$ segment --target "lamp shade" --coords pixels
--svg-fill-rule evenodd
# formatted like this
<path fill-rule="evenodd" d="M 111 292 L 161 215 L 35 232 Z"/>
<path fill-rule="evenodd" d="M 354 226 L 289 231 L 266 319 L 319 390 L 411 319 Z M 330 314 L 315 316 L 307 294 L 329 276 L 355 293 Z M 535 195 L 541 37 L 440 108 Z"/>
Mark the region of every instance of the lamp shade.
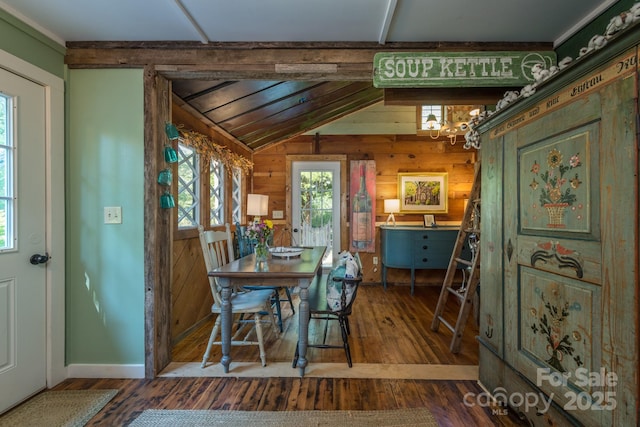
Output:
<path fill-rule="evenodd" d="M 384 212 L 387 213 L 398 213 L 400 210 L 400 200 L 398 199 L 388 199 L 384 200 Z"/>
<path fill-rule="evenodd" d="M 429 114 L 427 117 L 426 123 L 428 127 L 428 128 L 432 129 L 435 128 L 438 123 L 437 120 L 436 116 L 433 114 Z"/>
<path fill-rule="evenodd" d="M 268 195 L 254 194 L 248 194 L 247 199 L 247 214 L 257 216 L 264 216 L 268 214 Z"/>

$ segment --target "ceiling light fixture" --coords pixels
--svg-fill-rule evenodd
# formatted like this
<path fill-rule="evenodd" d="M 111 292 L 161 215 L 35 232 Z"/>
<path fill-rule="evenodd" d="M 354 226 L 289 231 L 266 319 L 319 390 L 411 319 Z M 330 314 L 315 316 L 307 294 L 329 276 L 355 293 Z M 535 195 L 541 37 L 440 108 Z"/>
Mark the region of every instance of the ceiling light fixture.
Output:
<path fill-rule="evenodd" d="M 429 114 L 427 117 L 426 126 L 425 130 L 429 130 L 429 134 L 432 139 L 438 139 L 440 135 L 440 127 L 436 117 L 434 114 Z M 435 129 L 436 133 L 434 134 L 433 132 Z"/>
<path fill-rule="evenodd" d="M 457 134 L 463 134 L 469 130 L 469 123 L 472 118 L 480 114 L 481 108 L 477 106 L 444 106 L 445 113 L 442 120 L 439 124 L 434 114 L 429 114 L 427 117 L 425 130 L 429 130 L 429 136 L 433 139 L 438 139 L 442 134 L 448 138 L 451 145 L 455 145 L 457 141 Z M 467 110 L 470 107 L 473 109 Z"/>

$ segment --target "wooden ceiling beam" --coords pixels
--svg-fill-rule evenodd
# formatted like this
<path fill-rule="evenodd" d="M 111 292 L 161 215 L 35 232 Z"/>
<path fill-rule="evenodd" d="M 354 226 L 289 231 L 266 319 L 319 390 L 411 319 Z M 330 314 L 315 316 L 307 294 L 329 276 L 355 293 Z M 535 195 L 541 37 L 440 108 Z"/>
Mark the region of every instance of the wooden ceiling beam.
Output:
<path fill-rule="evenodd" d="M 515 89 L 512 87 L 488 87 L 484 88 L 384 88 L 384 105 L 390 105 L 415 106 L 432 104 L 443 105 L 493 105 L 504 96 L 504 92 Z"/>
<path fill-rule="evenodd" d="M 515 43 L 449 42 L 389 43 L 382 45 L 375 43 L 211 43 L 207 44 L 179 42 L 68 42 L 65 63 L 70 68 L 95 68 L 136 67 L 152 65 L 195 66 L 217 70 L 229 65 L 249 67 L 269 65 L 273 73 L 277 74 L 275 64 L 337 64 L 336 73 L 343 66 L 368 64 L 371 68 L 376 53 L 395 51 L 449 52 L 498 51 L 541 51 L 554 49 L 552 43 Z"/>

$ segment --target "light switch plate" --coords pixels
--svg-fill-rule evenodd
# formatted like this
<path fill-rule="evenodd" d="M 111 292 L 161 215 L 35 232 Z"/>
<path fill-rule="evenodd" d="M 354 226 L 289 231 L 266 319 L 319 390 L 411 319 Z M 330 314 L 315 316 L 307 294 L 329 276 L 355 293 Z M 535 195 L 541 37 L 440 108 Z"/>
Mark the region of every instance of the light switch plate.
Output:
<path fill-rule="evenodd" d="M 272 214 L 273 219 L 283 219 L 283 211 L 281 210 L 274 210 L 273 209 Z"/>
<path fill-rule="evenodd" d="M 121 207 L 104 207 L 104 224 L 122 224 L 122 212 Z"/>

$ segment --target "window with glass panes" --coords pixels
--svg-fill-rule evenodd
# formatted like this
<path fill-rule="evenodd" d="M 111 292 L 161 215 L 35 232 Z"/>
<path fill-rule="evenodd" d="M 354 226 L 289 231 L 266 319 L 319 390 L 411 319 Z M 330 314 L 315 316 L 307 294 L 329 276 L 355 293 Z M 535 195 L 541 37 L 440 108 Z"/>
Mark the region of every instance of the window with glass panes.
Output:
<path fill-rule="evenodd" d="M 442 121 L 442 105 L 423 105 L 418 108 L 418 116 L 419 120 L 418 125 L 418 131 L 423 131 L 436 130 L 440 129 Z M 436 117 L 436 123 L 430 128 L 427 124 L 428 117 L 432 114 Z"/>
<path fill-rule="evenodd" d="M 215 160 L 211 160 L 209 170 L 209 221 L 211 226 L 223 224 L 225 219 L 224 216 L 224 167 L 221 162 Z"/>
<path fill-rule="evenodd" d="M 12 126 L 13 121 L 12 112 L 12 99 L 0 94 L 0 251 L 5 250 L 11 250 L 15 248 L 15 243 L 14 239 L 15 231 L 14 211 L 15 205 L 14 195 L 15 191 L 14 158 L 15 153 L 14 146 Z"/>
<path fill-rule="evenodd" d="M 242 222 L 242 200 L 243 196 L 242 191 L 242 171 L 238 168 L 234 168 L 232 176 L 232 220 L 233 224 Z"/>
<path fill-rule="evenodd" d="M 194 149 L 182 144 L 178 144 L 178 176 L 177 180 L 178 186 L 178 193 L 177 214 L 178 228 L 189 228 L 196 227 L 199 223 L 200 195 L 199 189 L 200 177 L 198 163 L 198 157 Z"/>

